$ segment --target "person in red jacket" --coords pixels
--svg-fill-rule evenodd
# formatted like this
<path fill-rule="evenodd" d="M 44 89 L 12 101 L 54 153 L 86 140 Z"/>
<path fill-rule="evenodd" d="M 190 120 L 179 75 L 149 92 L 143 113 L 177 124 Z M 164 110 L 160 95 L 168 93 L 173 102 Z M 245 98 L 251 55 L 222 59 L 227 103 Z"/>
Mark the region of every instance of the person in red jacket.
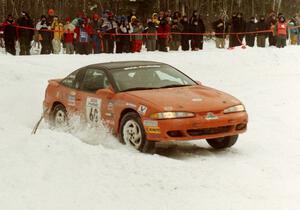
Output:
<path fill-rule="evenodd" d="M 6 21 L 2 24 L 3 26 L 4 39 L 6 52 L 7 52 L 13 55 L 16 55 L 16 50 L 15 46 L 17 38 L 17 27 L 16 29 L 17 24 L 16 24 L 14 19 L 12 15 L 8 15 Z"/>
<path fill-rule="evenodd" d="M 282 14 L 280 17 L 279 15 L 278 21 L 275 26 L 274 29 L 274 34 L 276 37 L 276 44 L 277 48 L 284 48 L 286 46 L 286 42 L 288 34 L 288 25 L 287 25 L 285 17 Z"/>
<path fill-rule="evenodd" d="M 80 19 L 78 22 L 79 22 L 79 26 L 77 28 L 76 26 L 75 32 L 76 36 L 77 48 L 79 54 L 84 54 L 88 55 L 90 52 L 89 45 L 90 39 L 91 41 L 92 30 L 91 26 L 87 24 L 87 22 L 85 19 L 84 21 Z"/>
<path fill-rule="evenodd" d="M 166 19 L 165 18 L 161 20 L 157 31 L 158 35 L 158 47 L 159 51 L 167 52 L 167 45 L 169 38 L 170 29 L 170 25 L 168 24 Z"/>
<path fill-rule="evenodd" d="M 64 26 L 64 42 L 66 50 L 66 54 L 74 54 L 74 33 L 75 27 L 71 22 L 71 21 L 70 17 L 67 17 L 66 20 L 66 24 Z"/>

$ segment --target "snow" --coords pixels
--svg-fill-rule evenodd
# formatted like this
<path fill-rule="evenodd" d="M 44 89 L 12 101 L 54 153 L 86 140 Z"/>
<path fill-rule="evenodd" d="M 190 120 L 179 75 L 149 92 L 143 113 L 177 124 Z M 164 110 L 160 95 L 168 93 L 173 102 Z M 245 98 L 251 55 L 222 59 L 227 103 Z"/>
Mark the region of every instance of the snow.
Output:
<path fill-rule="evenodd" d="M 0 202 L 0 209 L 9 209 L 54 210 L 63 209 L 148 210 L 250 209 L 299 209 L 300 179 L 300 143 L 299 126 L 300 113 L 299 84 L 300 76 L 299 65 L 300 47 L 253 49 L 218 50 L 211 44 L 202 52 L 183 52 L 126 54 L 75 56 L 61 55 L 16 57 L 0 54 Z M 121 144 L 104 129 L 95 130 L 81 129 L 71 134 L 59 131 L 50 130 L 43 122 L 36 135 L 31 135 L 32 128 L 41 115 L 43 98 L 48 79 L 64 77 L 75 69 L 89 64 L 121 60 L 151 60 L 165 62 L 177 67 L 190 76 L 206 85 L 228 92 L 243 101 L 249 114 L 249 125 L 247 133 L 241 135 L 237 144 L 228 150 L 216 151 L 210 148 L 205 141 L 195 141 L 160 145 L 156 155 L 143 154 Z"/>

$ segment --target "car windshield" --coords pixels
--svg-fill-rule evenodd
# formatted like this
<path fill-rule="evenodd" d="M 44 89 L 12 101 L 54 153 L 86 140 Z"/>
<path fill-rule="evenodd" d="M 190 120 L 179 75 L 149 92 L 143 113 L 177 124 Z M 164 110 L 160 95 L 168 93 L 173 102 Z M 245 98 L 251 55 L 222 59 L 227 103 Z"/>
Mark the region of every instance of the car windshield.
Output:
<path fill-rule="evenodd" d="M 122 92 L 126 91 L 154 89 L 165 88 L 181 87 L 186 86 L 196 85 L 196 83 L 188 77 L 174 68 L 164 64 L 159 65 L 151 65 L 128 67 L 120 69 L 116 69 L 112 70 L 112 75 L 115 81 L 117 88 Z"/>

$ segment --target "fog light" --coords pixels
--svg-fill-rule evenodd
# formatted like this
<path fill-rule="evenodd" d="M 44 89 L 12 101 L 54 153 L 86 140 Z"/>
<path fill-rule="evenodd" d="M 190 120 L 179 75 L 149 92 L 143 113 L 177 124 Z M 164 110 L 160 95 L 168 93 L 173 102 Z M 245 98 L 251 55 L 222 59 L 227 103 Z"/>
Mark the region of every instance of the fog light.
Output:
<path fill-rule="evenodd" d="M 248 124 L 241 123 L 243 124 L 239 124 L 236 126 L 236 130 L 242 130 L 246 129 L 247 125 Z"/>
<path fill-rule="evenodd" d="M 183 137 L 184 136 L 182 132 L 178 130 L 174 131 L 168 131 L 167 134 L 171 137 Z"/>

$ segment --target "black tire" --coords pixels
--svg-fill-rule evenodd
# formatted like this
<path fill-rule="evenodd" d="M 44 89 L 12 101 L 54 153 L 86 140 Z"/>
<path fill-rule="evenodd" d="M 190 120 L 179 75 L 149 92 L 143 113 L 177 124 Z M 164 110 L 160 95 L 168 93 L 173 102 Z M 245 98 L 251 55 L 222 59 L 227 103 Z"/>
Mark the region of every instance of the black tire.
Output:
<path fill-rule="evenodd" d="M 125 114 L 121 120 L 120 125 L 120 134 L 119 138 L 122 144 L 129 144 L 136 148 L 138 150 L 144 153 L 151 153 L 151 154 L 155 152 L 155 142 L 149 141 L 146 138 L 146 134 L 140 117 L 137 113 L 133 112 L 128 112 L 130 113 Z"/>
<path fill-rule="evenodd" d="M 215 149 L 222 149 L 227 148 L 232 146 L 237 142 L 238 136 L 239 135 L 234 135 L 236 136 L 229 136 L 218 138 L 212 139 L 208 139 L 206 140 L 209 145 Z"/>
<path fill-rule="evenodd" d="M 67 111 L 65 107 L 61 104 L 59 104 L 55 106 L 52 112 L 51 119 L 51 126 L 54 128 L 66 128 L 68 125 L 68 120 Z M 59 123 L 58 118 L 61 118 L 61 120 Z"/>

